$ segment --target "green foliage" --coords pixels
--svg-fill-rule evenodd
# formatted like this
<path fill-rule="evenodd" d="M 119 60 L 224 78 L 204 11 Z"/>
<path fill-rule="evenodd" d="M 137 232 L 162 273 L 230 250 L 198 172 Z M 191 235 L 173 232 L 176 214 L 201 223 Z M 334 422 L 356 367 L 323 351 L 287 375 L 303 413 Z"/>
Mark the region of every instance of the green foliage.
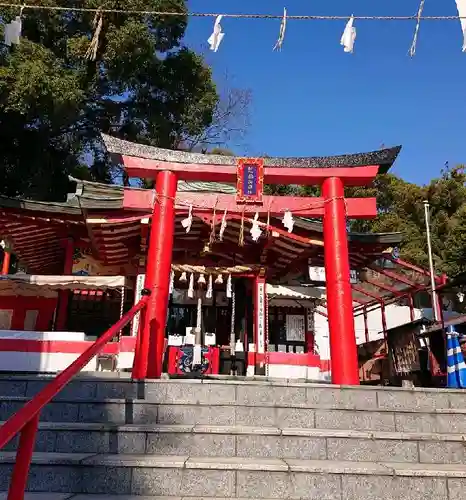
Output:
<path fill-rule="evenodd" d="M 72 174 L 106 182 L 119 172 L 112 172 L 99 138 L 99 132 L 104 131 L 130 140 L 176 149 L 187 137 L 199 135 L 211 124 L 218 97 L 209 69 L 198 55 L 180 45 L 187 25 L 187 15 L 162 17 L 104 13 L 95 61 L 85 56 L 95 31 L 94 20 L 96 14 L 61 11 L 33 10 L 25 9 L 23 17 L 23 27 L 20 47 L 0 48 L 0 136 L 2 140 L 2 154 L 0 158 L 0 192 L 9 196 L 22 195 L 42 199 L 58 198 L 66 191 L 67 175 Z M 85 7 L 96 8 L 186 12 L 185 0 L 86 0 Z M 83 7 L 83 2 L 58 0 L 47 0 L 48 5 Z M 0 13 L 4 22 L 8 22 L 19 13 L 14 8 L 1 8 Z"/>
<path fill-rule="evenodd" d="M 407 182 L 391 174 L 382 175 L 377 179 L 373 188 L 355 188 L 346 190 L 349 196 L 377 196 L 379 213 L 376 219 L 369 221 L 355 221 L 352 225 L 352 230 L 378 232 L 402 232 L 404 240 L 401 249 L 401 258 L 424 267 L 428 266 L 426 227 L 423 201 L 427 200 L 430 205 L 430 224 L 434 262 L 437 272 L 444 272 L 451 276 L 466 270 L 466 177 L 462 166 L 444 170 L 439 178 L 433 179 L 429 184 L 422 186 Z"/>
<path fill-rule="evenodd" d="M 235 154 L 230 150 L 225 148 L 215 147 L 206 153 L 208 154 L 226 156 L 235 156 Z"/>
<path fill-rule="evenodd" d="M 427 269 L 428 263 L 424 200 L 430 203 L 430 220 L 433 254 L 436 271 L 447 273 L 450 277 L 466 271 L 466 176 L 463 165 L 442 171 L 440 177 L 423 186 L 407 182 L 391 173 L 378 176 L 371 188 L 347 188 L 345 193 L 346 197 L 377 197 L 378 215 L 375 219 L 351 221 L 350 230 L 360 232 L 402 232 L 403 242 L 400 248 L 400 258 Z M 278 185 L 265 187 L 266 194 L 305 196 L 320 196 L 320 189 L 316 187 Z"/>

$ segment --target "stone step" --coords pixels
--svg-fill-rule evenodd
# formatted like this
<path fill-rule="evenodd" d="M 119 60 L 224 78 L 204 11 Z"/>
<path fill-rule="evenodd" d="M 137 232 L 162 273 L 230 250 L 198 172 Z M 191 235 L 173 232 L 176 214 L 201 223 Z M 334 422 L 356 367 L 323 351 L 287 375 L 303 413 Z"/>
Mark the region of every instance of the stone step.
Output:
<path fill-rule="evenodd" d="M 26 493 L 24 500 L 183 500 L 188 499 L 192 500 L 192 497 L 179 497 L 157 496 L 122 495 L 91 494 L 80 494 L 58 493 Z M 7 492 L 0 492 L 0 500 L 7 500 Z M 225 500 L 225 498 L 219 497 L 213 497 L 209 500 Z M 239 500 L 247 500 L 245 499 L 236 499 Z"/>
<path fill-rule="evenodd" d="M 171 455 L 196 455 L 227 457 L 303 459 L 327 460 L 405 462 L 418 463 L 453 463 L 466 464 L 466 437 L 461 434 L 407 433 L 390 432 L 262 427 L 228 426 L 127 425 L 63 423 L 41 423 L 38 434 L 35 451 L 40 452 Z M 16 450 L 17 438 L 6 446 L 5 451 Z"/>
<path fill-rule="evenodd" d="M 377 387 L 343 387 L 331 385 L 304 383 L 281 380 L 256 380 L 221 378 L 198 380 L 167 379 L 156 381 L 136 383 L 128 379 L 92 376 L 80 376 L 66 386 L 57 397 L 58 400 L 70 400 L 101 401 L 109 399 L 144 400 L 151 403 L 168 404 L 206 404 L 230 406 L 235 405 L 265 407 L 275 406 L 284 407 L 301 407 L 313 409 L 394 410 L 423 412 L 438 409 L 466 408 L 465 391 L 440 389 L 412 389 Z M 29 398 L 50 382 L 51 377 L 29 377 L 0 378 L 0 395 L 5 398 L 10 397 L 24 397 Z"/>
<path fill-rule="evenodd" d="M 25 500 L 65 500 L 76 499 L 77 495 L 73 494 L 65 493 L 26 493 L 24 499 Z M 7 500 L 7 492 L 0 492 L 0 500 Z M 104 498 L 98 499 L 92 499 L 92 495 L 83 495 L 85 500 L 105 500 Z M 114 496 L 110 496 L 107 500 L 116 500 Z M 138 500 L 141 500 L 141 497 L 138 497 Z"/>
<path fill-rule="evenodd" d="M 77 454 L 34 454 L 28 486 L 28 491 L 62 493 L 86 493 L 114 495 L 151 495 L 156 496 L 173 495 L 178 497 L 279 499 L 328 500 L 371 500 L 384 498 L 391 500 L 458 500 L 463 498 L 466 485 L 466 465 L 352 462 L 316 460 L 223 458 L 215 457 L 111 455 Z M 0 456 L 0 490 L 6 490 L 7 484 L 15 458 L 14 453 L 3 452 Z"/>
<path fill-rule="evenodd" d="M 190 498 L 192 500 L 192 497 L 173 497 L 151 496 L 121 495 L 91 494 L 80 494 L 58 493 L 32 493 L 34 492 L 25 494 L 24 500 L 182 500 Z M 0 492 L 0 500 L 7 500 L 7 492 Z M 212 498 L 209 500 L 225 500 L 225 498 L 218 497 L 216 498 Z M 247 500 L 245 499 L 236 499 L 239 500 Z"/>
<path fill-rule="evenodd" d="M 305 428 L 382 431 L 389 432 L 466 433 L 466 409 L 423 409 L 411 410 L 377 409 L 354 410 L 354 409 L 311 408 L 299 406 L 264 406 L 210 404 L 206 403 L 192 404 L 177 403 L 163 404 L 131 399 L 84 400 L 65 400 L 53 401 L 44 408 L 40 417 L 42 421 L 61 422 L 87 422 L 91 423 L 108 422 L 116 424 L 129 424 L 212 425 L 293 428 Z M 23 397 L 0 398 L 0 420 L 6 420 L 29 400 Z"/>

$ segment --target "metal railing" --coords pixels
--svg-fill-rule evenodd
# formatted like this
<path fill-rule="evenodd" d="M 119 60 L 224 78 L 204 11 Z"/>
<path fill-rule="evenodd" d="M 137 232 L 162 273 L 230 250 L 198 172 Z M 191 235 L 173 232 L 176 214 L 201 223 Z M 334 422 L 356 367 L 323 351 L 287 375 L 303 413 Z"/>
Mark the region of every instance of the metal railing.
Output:
<path fill-rule="evenodd" d="M 96 356 L 113 337 L 132 320 L 137 313 L 146 306 L 149 296 L 146 295 L 101 336 L 67 368 L 59 374 L 16 413 L 7 420 L 0 428 L 0 450 L 6 445 L 20 432 L 20 437 L 17 449 L 16 458 L 10 483 L 7 500 L 24 500 L 25 491 L 37 433 L 41 411 L 70 381 L 78 373 Z"/>

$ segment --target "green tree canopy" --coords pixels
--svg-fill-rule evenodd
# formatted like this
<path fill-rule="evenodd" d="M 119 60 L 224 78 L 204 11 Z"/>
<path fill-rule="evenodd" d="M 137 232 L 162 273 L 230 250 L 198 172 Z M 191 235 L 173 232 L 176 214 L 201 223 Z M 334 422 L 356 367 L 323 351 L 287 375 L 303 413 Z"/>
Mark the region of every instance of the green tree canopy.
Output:
<path fill-rule="evenodd" d="M 377 197 L 378 216 L 374 219 L 350 221 L 351 230 L 361 232 L 400 232 L 403 236 L 403 242 L 400 248 L 400 258 L 425 268 L 429 266 L 428 258 L 424 201 L 428 201 L 430 206 L 430 224 L 435 271 L 453 276 L 466 271 L 466 176 L 463 165 L 452 168 L 445 168 L 439 177 L 431 180 L 427 185 L 419 185 L 408 182 L 393 174 L 384 174 L 377 177 L 372 187 L 346 188 L 346 197 Z M 278 185 L 265 187 L 266 194 L 305 196 L 320 196 L 320 188 L 316 186 L 299 186 Z"/>
<path fill-rule="evenodd" d="M 111 180 L 112 172 L 101 144 L 99 132 L 104 131 L 126 139 L 174 149 L 189 138 L 200 135 L 211 123 L 219 99 L 210 71 L 200 56 L 180 45 L 187 23 L 187 16 L 149 16 L 103 13 L 101 31 L 97 33 L 95 27 L 99 13 L 24 9 L 21 45 L 10 48 L 3 46 L 0 50 L 0 134 L 2 145 L 0 160 L 0 193 L 12 196 L 20 195 L 43 199 L 56 198 L 65 191 L 68 173 L 105 182 Z M 84 6 L 92 8 L 186 12 L 185 0 L 87 0 Z M 8 22 L 20 13 L 16 9 L 3 7 L 0 11 L 3 22 Z M 55 0 L 46 0 L 47 5 L 83 7 L 83 2 Z M 87 52 L 94 34 L 98 35 L 95 58 L 89 58 Z"/>
<path fill-rule="evenodd" d="M 392 174 L 380 175 L 372 188 L 359 188 L 347 190 L 350 196 L 377 196 L 379 215 L 372 221 L 355 221 L 352 225 L 353 230 L 377 232 L 403 232 L 404 240 L 400 249 L 402 258 L 424 267 L 428 266 L 426 227 L 424 209 L 424 200 L 428 201 L 430 206 L 430 221 L 433 253 L 436 270 L 452 276 L 466 270 L 466 177 L 463 166 L 452 168 L 446 168 L 439 177 L 432 180 L 426 185 L 422 186 L 407 182 Z"/>

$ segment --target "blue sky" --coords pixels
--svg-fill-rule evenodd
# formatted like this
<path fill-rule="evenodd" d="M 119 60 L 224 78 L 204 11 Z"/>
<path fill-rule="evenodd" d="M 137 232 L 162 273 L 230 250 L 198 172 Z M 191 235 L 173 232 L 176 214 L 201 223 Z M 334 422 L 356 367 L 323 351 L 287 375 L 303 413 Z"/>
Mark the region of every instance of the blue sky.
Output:
<path fill-rule="evenodd" d="M 403 151 L 392 171 L 409 181 L 425 183 L 436 176 L 447 160 L 451 165 L 466 162 L 465 128 L 466 122 L 466 53 L 462 54 L 462 35 L 459 21 L 426 21 L 421 24 L 416 57 L 407 56 L 416 22 L 358 21 L 356 25 L 358 31 L 354 55 L 345 54 L 339 44 L 345 21 L 289 21 L 282 53 L 271 51 L 278 35 L 280 20 L 223 19 L 222 26 L 226 35 L 217 54 L 208 52 L 206 41 L 212 31 L 213 19 L 191 18 L 186 39 L 187 45 L 204 53 L 219 79 L 228 70 L 234 86 L 252 90 L 251 123 L 245 147 L 235 149 L 238 154 L 264 154 L 282 156 L 316 156 L 374 150 L 381 146 L 403 144 Z M 417 13 L 420 0 L 189 0 L 190 10 L 200 12 L 281 14 L 285 5 L 290 15 L 411 15 Z M 424 15 L 457 15 L 455 0 L 426 0 Z"/>

